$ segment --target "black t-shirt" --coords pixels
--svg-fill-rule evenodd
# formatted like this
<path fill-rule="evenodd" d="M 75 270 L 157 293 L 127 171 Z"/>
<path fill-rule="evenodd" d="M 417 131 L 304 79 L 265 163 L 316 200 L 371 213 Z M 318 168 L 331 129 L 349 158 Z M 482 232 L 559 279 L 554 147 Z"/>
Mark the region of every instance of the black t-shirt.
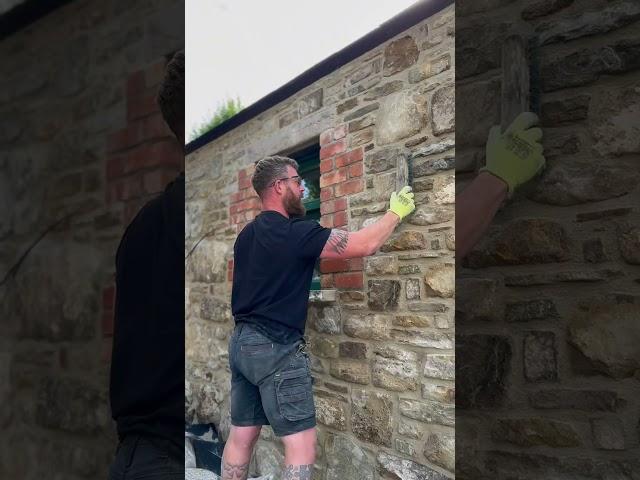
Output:
<path fill-rule="evenodd" d="M 315 221 L 298 218 L 288 218 L 275 211 L 263 211 L 239 233 L 234 246 L 234 264 L 232 298 L 232 310 L 236 323 L 243 322 L 251 323 L 266 336 L 279 343 L 291 343 L 304 335 L 310 287 L 314 266 L 332 230 L 324 227 Z"/>
<path fill-rule="evenodd" d="M 116 253 L 116 299 L 110 385 L 110 397 L 112 416 L 116 422 L 119 438 L 131 433 L 160 436 L 182 444 L 184 436 L 184 211 L 185 180 L 183 172 L 164 192 L 145 205 L 126 229 Z"/>

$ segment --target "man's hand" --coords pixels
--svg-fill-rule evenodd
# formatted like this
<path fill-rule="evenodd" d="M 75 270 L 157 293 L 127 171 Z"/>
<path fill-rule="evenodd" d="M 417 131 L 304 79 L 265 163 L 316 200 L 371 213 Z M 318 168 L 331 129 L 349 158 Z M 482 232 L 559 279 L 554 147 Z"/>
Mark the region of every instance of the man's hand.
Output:
<path fill-rule="evenodd" d="M 401 220 L 412 212 L 415 208 L 414 199 L 413 201 L 414 195 L 411 191 L 411 186 L 405 186 L 398 192 L 393 192 L 390 199 L 390 206 L 389 210 L 399 216 Z"/>
<path fill-rule="evenodd" d="M 539 120 L 537 115 L 531 112 L 523 112 L 514 120 L 503 134 L 499 126 L 495 126 L 491 129 L 486 146 L 486 166 L 480 171 L 487 171 L 501 179 L 507 184 L 510 195 L 520 186 L 532 178 L 545 167 L 545 159 L 543 155 L 543 148 L 540 142 L 542 138 L 542 130 L 536 127 Z"/>

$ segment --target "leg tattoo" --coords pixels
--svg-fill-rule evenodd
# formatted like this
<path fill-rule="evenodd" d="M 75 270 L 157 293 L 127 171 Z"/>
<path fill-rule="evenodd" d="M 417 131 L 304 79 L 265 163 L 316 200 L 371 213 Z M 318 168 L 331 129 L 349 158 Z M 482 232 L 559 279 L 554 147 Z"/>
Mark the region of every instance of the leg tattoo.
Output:
<path fill-rule="evenodd" d="M 313 468 L 313 464 L 309 464 L 305 465 L 286 465 L 283 474 L 283 480 L 310 480 L 311 478 Z"/>
<path fill-rule="evenodd" d="M 248 463 L 240 464 L 232 464 L 227 462 L 223 459 L 221 472 L 222 476 L 222 480 L 246 480 L 248 475 L 248 469 L 249 465 Z"/>

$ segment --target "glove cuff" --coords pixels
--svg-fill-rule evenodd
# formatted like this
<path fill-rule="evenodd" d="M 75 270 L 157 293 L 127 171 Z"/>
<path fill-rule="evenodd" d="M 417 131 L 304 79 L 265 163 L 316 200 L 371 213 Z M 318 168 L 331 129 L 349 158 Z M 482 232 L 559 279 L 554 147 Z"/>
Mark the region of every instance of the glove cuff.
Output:
<path fill-rule="evenodd" d="M 515 188 L 512 183 L 486 166 L 479 169 L 478 172 L 479 173 L 483 172 L 487 172 L 499 179 L 503 181 L 507 186 L 507 196 L 510 198 L 513 194 L 515 190 Z"/>

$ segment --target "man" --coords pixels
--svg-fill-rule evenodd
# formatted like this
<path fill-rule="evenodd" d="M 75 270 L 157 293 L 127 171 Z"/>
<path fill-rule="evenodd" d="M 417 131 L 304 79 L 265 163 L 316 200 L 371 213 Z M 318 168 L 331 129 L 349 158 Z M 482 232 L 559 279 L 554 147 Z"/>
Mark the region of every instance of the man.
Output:
<path fill-rule="evenodd" d="M 270 424 L 275 434 L 282 439 L 285 451 L 283 479 L 311 479 L 316 447 L 316 422 L 309 359 L 304 338 L 304 333 L 311 279 L 317 258 L 345 259 L 363 257 L 374 254 L 392 233 L 401 220 L 415 209 L 410 186 L 391 194 L 390 207 L 386 214 L 376 222 L 356 232 L 325 228 L 314 221 L 300 219 L 306 213 L 301 200 L 304 192 L 296 161 L 285 157 L 275 156 L 262 159 L 256 165 L 251 184 L 262 200 L 262 212 L 241 231 L 234 245 L 234 272 L 232 292 L 232 310 L 236 325 L 229 342 L 229 357 L 232 375 L 231 396 L 231 430 L 223 453 L 222 479 L 247 479 L 250 456 L 263 424 Z"/>
<path fill-rule="evenodd" d="M 110 479 L 184 479 L 184 205 L 185 181 L 183 172 L 159 196 L 145 205 L 126 229 L 116 255 L 116 299 L 110 387 L 110 397 L 112 416 L 117 424 L 119 443 L 115 459 L 110 470 Z M 165 121 L 183 147 L 184 143 L 184 52 L 178 52 L 169 63 L 157 99 Z"/>

